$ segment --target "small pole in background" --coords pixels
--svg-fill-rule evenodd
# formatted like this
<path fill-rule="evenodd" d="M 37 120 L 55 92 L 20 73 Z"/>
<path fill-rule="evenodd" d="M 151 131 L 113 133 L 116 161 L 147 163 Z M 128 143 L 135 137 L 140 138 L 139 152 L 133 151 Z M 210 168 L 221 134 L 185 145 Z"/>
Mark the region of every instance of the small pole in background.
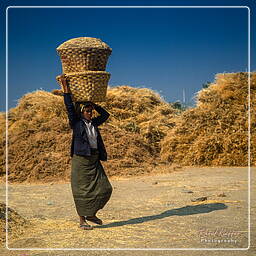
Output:
<path fill-rule="evenodd" d="M 183 105 L 185 106 L 186 101 L 185 90 L 184 88 L 183 90 Z"/>

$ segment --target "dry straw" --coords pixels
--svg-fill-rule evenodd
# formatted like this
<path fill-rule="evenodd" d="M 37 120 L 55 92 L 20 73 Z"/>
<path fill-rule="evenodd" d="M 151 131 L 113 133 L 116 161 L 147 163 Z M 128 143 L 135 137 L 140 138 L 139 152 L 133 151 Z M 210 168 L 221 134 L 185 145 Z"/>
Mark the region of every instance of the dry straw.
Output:
<path fill-rule="evenodd" d="M 158 152 L 160 151 L 159 141 L 166 135 L 167 131 L 175 125 L 175 120 L 180 111 L 173 108 L 168 103 L 164 101 L 158 93 L 148 88 L 136 88 L 124 85 L 108 89 L 107 101 L 101 104 L 111 113 L 110 121 L 112 126 L 118 127 L 126 131 L 140 134 L 145 142 L 150 145 Z"/>
<path fill-rule="evenodd" d="M 231 73 L 217 74 L 214 82 L 207 88 L 200 91 L 197 95 L 197 107 L 185 111 L 177 123 L 175 128 L 171 130 L 163 140 L 161 144 L 161 158 L 171 163 L 180 163 L 184 165 L 213 166 L 248 166 L 248 96 L 248 73 Z M 255 115 L 256 111 L 256 74 L 254 71 L 251 75 L 251 164 L 256 166 L 256 140 L 255 142 L 256 129 L 255 125 L 256 121 Z"/>
<path fill-rule="evenodd" d="M 105 71 L 106 66 L 107 62 L 112 50 L 107 44 L 96 38 L 86 37 L 81 37 L 77 38 L 74 38 L 67 41 L 62 44 L 58 47 L 57 46 L 57 51 L 61 58 L 62 64 L 63 73 L 83 72 L 88 70 L 101 71 Z"/>
<path fill-rule="evenodd" d="M 8 207 L 8 229 L 9 241 L 16 238 L 20 237 L 25 232 L 26 228 L 30 227 L 30 222 L 24 218 L 14 210 Z M 6 204 L 2 203 L 0 203 L 0 228 L 2 232 L 0 234 L 0 245 L 4 245 L 6 238 L 5 228 L 6 226 L 6 215 L 5 217 L 7 206 L 6 208 Z"/>
<path fill-rule="evenodd" d="M 106 172 L 111 176 L 135 175 L 152 172 L 161 159 L 171 164 L 207 166 L 248 166 L 248 73 L 232 73 L 230 74 L 218 74 L 215 81 L 206 89 L 201 90 L 197 95 L 197 107 L 187 110 L 181 114 L 173 108 L 152 90 L 144 88 L 135 88 L 128 86 L 120 86 L 108 89 L 108 94 L 105 102 L 101 104 L 111 115 L 107 122 L 100 126 L 109 157 L 107 162 L 102 162 L 106 168 Z M 18 105 L 8 111 L 9 137 L 8 149 L 9 167 L 9 182 L 64 180 L 69 181 L 70 177 L 70 154 L 71 133 L 66 112 L 60 90 L 55 90 L 56 95 L 43 91 L 38 91 L 24 95 L 19 101 Z M 256 75 L 254 71 L 251 75 L 251 164 L 256 166 L 256 125 Z M 0 130 L 1 134 L 0 141 L 0 156 L 2 160 L 0 164 L 1 176 L 4 176 L 5 156 L 5 116 L 3 112 L 0 116 Z"/>
<path fill-rule="evenodd" d="M 63 100 L 63 96 L 55 95 L 49 92 L 41 91 L 37 91 L 24 95 L 19 101 L 18 106 L 9 110 L 9 145 L 8 149 L 9 163 L 9 181 L 14 182 L 33 181 L 38 180 L 42 181 L 63 180 L 69 181 L 70 177 L 70 149 L 72 132 L 69 126 L 67 114 Z M 119 86 L 121 87 L 109 88 L 106 102 L 103 105 L 111 115 L 107 122 L 99 127 L 107 149 L 108 155 L 108 161 L 103 163 L 106 168 L 106 172 L 111 176 L 117 176 L 136 175 L 151 172 L 153 167 L 158 163 L 160 150 L 159 143 L 167 131 L 174 123 L 173 118 L 176 117 L 175 110 L 156 93 L 146 88 L 134 88 L 127 86 Z M 5 141 L 3 124 L 0 129 L 2 135 L 1 139 L 0 156 L 3 160 L 0 164 L 0 169 L 4 171 L 4 148 Z M 0 117 L 1 123 L 4 123 L 4 117 L 3 113 Z"/>

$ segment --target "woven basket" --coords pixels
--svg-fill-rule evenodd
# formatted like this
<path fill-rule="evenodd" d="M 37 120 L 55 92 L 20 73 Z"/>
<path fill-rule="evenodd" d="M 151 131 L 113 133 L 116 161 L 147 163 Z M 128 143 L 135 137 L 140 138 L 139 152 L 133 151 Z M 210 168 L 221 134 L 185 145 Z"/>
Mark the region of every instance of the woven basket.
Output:
<path fill-rule="evenodd" d="M 110 78 L 110 73 L 103 71 L 85 71 L 87 72 L 75 73 L 70 73 L 66 74 L 67 80 L 73 96 L 73 100 L 76 102 L 77 101 L 87 101 L 100 102 L 105 101 L 106 97 L 108 82 Z M 60 86 L 61 86 L 60 76 L 57 76 L 56 79 Z"/>
<path fill-rule="evenodd" d="M 105 71 L 107 62 L 112 50 L 107 44 L 96 38 L 84 37 L 80 37 L 78 38 L 71 39 L 61 44 L 58 48 L 57 46 L 57 51 L 61 58 L 62 64 L 63 73 L 68 73 L 90 71 L 88 70 L 95 71 Z"/>

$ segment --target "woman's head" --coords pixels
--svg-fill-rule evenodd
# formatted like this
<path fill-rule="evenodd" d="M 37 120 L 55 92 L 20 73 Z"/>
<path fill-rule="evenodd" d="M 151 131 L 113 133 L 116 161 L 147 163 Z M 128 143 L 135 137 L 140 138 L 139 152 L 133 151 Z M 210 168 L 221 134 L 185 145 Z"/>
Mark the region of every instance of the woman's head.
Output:
<path fill-rule="evenodd" d="M 92 118 L 93 110 L 94 108 L 92 103 L 90 102 L 86 102 L 82 104 L 80 110 L 82 117 L 88 120 L 91 120 Z"/>

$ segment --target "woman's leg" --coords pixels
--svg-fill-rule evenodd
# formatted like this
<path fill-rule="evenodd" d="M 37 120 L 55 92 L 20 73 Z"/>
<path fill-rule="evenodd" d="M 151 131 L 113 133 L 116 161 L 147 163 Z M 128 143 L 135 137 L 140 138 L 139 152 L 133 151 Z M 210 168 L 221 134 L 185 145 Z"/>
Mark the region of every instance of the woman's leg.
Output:
<path fill-rule="evenodd" d="M 84 224 L 86 221 L 85 222 L 85 217 L 83 216 L 79 216 L 80 218 L 80 224 Z"/>

